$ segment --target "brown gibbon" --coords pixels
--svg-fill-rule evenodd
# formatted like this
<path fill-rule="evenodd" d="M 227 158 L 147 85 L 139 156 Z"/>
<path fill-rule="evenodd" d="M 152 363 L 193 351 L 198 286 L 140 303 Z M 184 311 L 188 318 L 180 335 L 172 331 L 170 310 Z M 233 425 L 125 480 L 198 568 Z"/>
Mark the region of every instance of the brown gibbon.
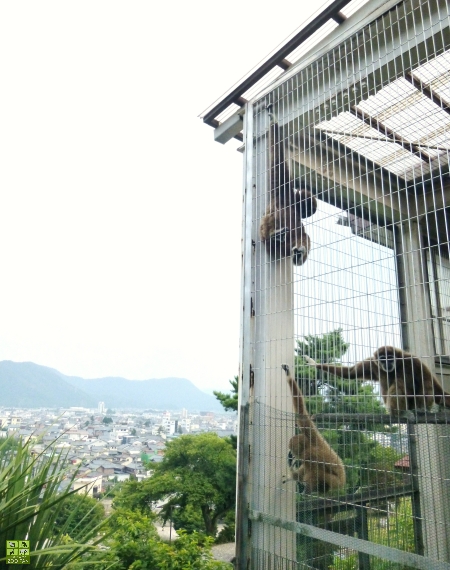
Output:
<path fill-rule="evenodd" d="M 317 208 L 317 200 L 311 193 L 309 188 L 304 185 L 299 189 L 295 188 L 294 180 L 290 176 L 289 166 L 285 158 L 284 141 L 280 139 L 279 125 L 274 119 L 269 105 L 269 116 L 271 121 L 269 129 L 270 164 L 270 201 L 260 226 L 260 232 L 261 238 L 265 243 L 267 251 L 276 259 L 292 256 L 294 265 L 301 265 L 306 261 L 311 245 L 310 239 L 304 228 L 302 220 L 314 214 Z"/>
<path fill-rule="evenodd" d="M 291 438 L 289 444 L 290 453 L 300 463 L 300 467 L 294 470 L 291 465 L 292 479 L 304 485 L 304 492 L 308 494 L 316 492 L 321 493 L 343 488 L 346 482 L 345 468 L 341 459 L 321 435 L 310 416 L 306 408 L 303 395 L 295 380 L 291 375 L 288 366 L 283 363 L 282 368 L 286 373 L 293 400 L 293 404 L 296 415 L 296 426 L 300 432 Z"/>
<path fill-rule="evenodd" d="M 307 361 L 318 369 L 328 372 L 340 378 L 357 379 L 378 381 L 380 384 L 382 397 L 387 408 L 393 414 L 400 412 L 418 409 L 429 410 L 436 405 L 450 406 L 450 394 L 446 393 L 436 377 L 426 365 L 417 357 L 401 349 L 391 346 L 384 346 L 377 349 L 373 356 L 357 363 L 352 366 L 341 366 L 330 364 L 318 364 L 308 357 Z"/>

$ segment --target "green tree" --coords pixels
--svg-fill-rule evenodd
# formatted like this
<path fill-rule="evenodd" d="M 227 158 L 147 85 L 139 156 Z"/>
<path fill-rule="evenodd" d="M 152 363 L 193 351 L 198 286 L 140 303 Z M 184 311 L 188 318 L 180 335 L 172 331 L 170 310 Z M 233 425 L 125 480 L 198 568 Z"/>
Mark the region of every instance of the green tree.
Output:
<path fill-rule="evenodd" d="M 228 380 L 231 385 L 232 389 L 230 394 L 226 394 L 222 392 L 218 391 L 213 392 L 218 401 L 219 401 L 226 411 L 238 411 L 238 376 L 234 376 L 234 380 Z"/>
<path fill-rule="evenodd" d="M 62 504 L 54 522 L 54 528 L 57 533 L 63 528 L 65 533 L 74 539 L 77 535 L 82 527 L 84 531 L 91 530 L 100 524 L 105 517 L 105 511 L 103 505 L 96 500 L 84 494 L 75 493 L 67 497 Z"/>
<path fill-rule="evenodd" d="M 111 417 L 105 416 L 102 421 L 105 425 L 109 425 L 109 424 L 113 423 L 113 419 Z"/>
<path fill-rule="evenodd" d="M 322 375 L 307 363 L 304 356 L 308 356 L 318 363 L 327 363 L 339 361 L 348 349 L 350 344 L 345 342 L 342 332 L 342 329 L 338 328 L 330 332 L 319 335 L 307 335 L 303 337 L 305 341 L 297 340 L 295 364 L 295 371 L 296 379 L 304 395 L 309 396 L 317 395 L 318 389 L 323 383 Z"/>
<path fill-rule="evenodd" d="M 235 506 L 236 462 L 236 453 L 229 440 L 218 437 L 214 432 L 195 435 L 186 434 L 168 443 L 163 461 L 155 466 L 152 477 L 141 482 L 131 481 L 127 482 L 117 500 L 117 504 L 149 513 L 154 502 L 164 500 L 165 504 L 161 510 L 161 515 L 164 521 L 168 521 L 176 504 L 180 514 L 194 508 L 200 510 L 203 522 L 203 532 L 214 537 L 217 532 L 217 521 Z"/>
<path fill-rule="evenodd" d="M 195 532 L 188 534 L 183 531 L 179 531 L 179 538 L 171 543 L 165 543 L 161 541 L 155 529 L 153 513 L 144 514 L 140 511 L 118 508 L 110 518 L 109 525 L 112 535 L 106 542 L 108 549 L 100 559 L 98 553 L 86 556 L 84 562 L 87 568 L 93 568 L 97 570 L 105 570 L 112 568 L 119 570 L 225 570 L 232 570 L 232 565 L 212 560 L 211 547 L 212 539 L 201 533 Z"/>
<path fill-rule="evenodd" d="M 304 335 L 304 341 L 297 340 L 297 346 L 296 351 L 298 356 L 306 355 L 317 362 L 324 363 L 329 363 L 334 362 L 343 356 L 350 346 L 344 339 L 341 328 L 320 335 Z"/>
<path fill-rule="evenodd" d="M 238 411 L 238 391 L 239 377 L 235 375 L 234 380 L 228 380 L 232 388 L 231 392 L 228 394 L 218 391 L 213 392 L 217 399 L 221 404 L 224 407 L 225 411 Z M 237 450 L 237 436 L 231 434 L 230 440 L 234 449 Z"/>
<path fill-rule="evenodd" d="M 155 545 L 160 540 L 154 524 L 155 515 L 151 512 L 144 514 L 139 511 L 119 508 L 112 515 L 109 522 L 109 527 L 113 533 L 108 545 L 110 549 L 109 556 L 111 562 L 115 562 L 115 568 L 126 570 L 130 569 L 149 570 L 157 568 L 155 557 Z"/>
<path fill-rule="evenodd" d="M 171 514 L 172 522 L 175 530 L 183 529 L 189 533 L 196 532 L 200 532 L 204 531 L 204 522 L 201 510 L 198 505 L 191 504 L 187 504 L 185 509 L 173 508 Z"/>
<path fill-rule="evenodd" d="M 156 545 L 155 554 L 156 568 L 163 570 L 184 570 L 188 569 L 197 570 L 232 570 L 232 565 L 214 560 L 211 552 L 212 538 L 196 532 L 189 535 L 180 530 L 178 539 L 171 544 L 161 542 Z"/>

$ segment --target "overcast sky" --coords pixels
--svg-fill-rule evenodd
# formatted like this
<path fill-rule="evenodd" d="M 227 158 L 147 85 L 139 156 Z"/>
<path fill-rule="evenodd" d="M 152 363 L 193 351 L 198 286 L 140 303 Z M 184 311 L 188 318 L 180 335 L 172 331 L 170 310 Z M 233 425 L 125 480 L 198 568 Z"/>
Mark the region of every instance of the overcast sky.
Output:
<path fill-rule="evenodd" d="M 307 19 L 318 6 L 304 0 L 285 0 L 278 15 L 272 4 L 231 0 L 226 3 L 199 0 L 167 2 L 58 1 L 0 3 L 1 147 L 0 188 L 1 279 L 0 284 L 0 360 L 31 361 L 58 369 L 65 374 L 93 377 L 112 375 L 136 379 L 176 376 L 188 378 L 202 389 L 228 389 L 228 379 L 238 373 L 239 352 L 242 155 L 236 151 L 237 140 L 224 146 L 213 142 L 213 130 L 197 118 L 201 112 Z"/>

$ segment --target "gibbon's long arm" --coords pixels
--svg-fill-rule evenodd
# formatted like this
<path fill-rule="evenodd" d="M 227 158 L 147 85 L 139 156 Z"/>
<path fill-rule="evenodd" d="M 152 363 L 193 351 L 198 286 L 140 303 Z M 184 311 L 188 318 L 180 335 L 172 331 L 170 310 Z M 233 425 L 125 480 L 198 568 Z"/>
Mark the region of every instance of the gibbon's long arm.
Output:
<path fill-rule="evenodd" d="M 374 380 L 378 380 L 378 367 L 375 360 L 372 357 L 359 362 L 352 366 L 341 366 L 333 364 L 315 364 L 316 368 L 332 374 L 340 378 L 347 379 Z"/>
<path fill-rule="evenodd" d="M 295 265 L 301 265 L 305 262 L 311 247 L 310 239 L 303 225 L 303 218 L 310 216 L 315 212 L 318 202 L 308 189 L 295 190 L 294 181 L 290 174 L 289 164 L 285 157 L 284 142 L 280 136 L 280 128 L 268 106 L 270 125 L 268 132 L 270 181 L 270 200 L 265 213 L 261 220 L 260 229 L 261 240 L 265 243 L 267 250 L 274 260 L 290 257 Z"/>
<path fill-rule="evenodd" d="M 300 198 L 301 211 L 301 215 L 302 219 L 312 216 L 316 212 L 317 208 L 317 202 L 316 198 L 312 195 L 311 190 L 308 186 L 304 185 L 298 192 L 299 200 Z"/>
<path fill-rule="evenodd" d="M 291 180 L 289 168 L 285 159 L 284 142 L 280 137 L 280 131 L 278 123 L 275 119 L 271 106 L 267 107 L 270 119 L 269 137 L 270 157 L 270 188 L 272 199 L 278 202 L 279 208 L 291 205 L 294 187 L 290 187 Z"/>
<path fill-rule="evenodd" d="M 296 423 L 298 427 L 303 428 L 309 428 L 313 427 L 315 429 L 315 425 L 310 416 L 306 408 L 303 395 L 296 381 L 292 377 L 288 366 L 284 364 L 281 366 L 286 373 L 289 386 L 292 394 L 294 410 L 297 415 L 296 418 Z"/>
<path fill-rule="evenodd" d="M 310 187 L 301 184 L 299 191 L 295 190 L 295 181 L 291 174 L 288 162 L 285 155 L 285 149 L 284 140 L 281 138 L 279 125 L 272 111 L 272 107 L 270 104 L 267 108 L 270 120 L 269 136 L 270 158 L 270 186 L 272 199 L 277 200 L 280 208 L 287 207 L 293 204 L 294 202 L 300 204 L 302 219 L 312 216 L 317 211 L 317 199 L 312 195 Z"/>

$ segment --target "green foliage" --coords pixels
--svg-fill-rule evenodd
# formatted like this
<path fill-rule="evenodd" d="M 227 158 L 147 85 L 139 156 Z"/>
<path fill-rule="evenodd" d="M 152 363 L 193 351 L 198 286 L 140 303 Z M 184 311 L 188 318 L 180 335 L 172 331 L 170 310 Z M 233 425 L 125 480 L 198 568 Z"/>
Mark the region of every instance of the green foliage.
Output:
<path fill-rule="evenodd" d="M 176 530 L 184 529 L 188 533 L 204 531 L 204 522 L 200 506 L 188 503 L 184 509 L 176 508 L 172 508 L 171 516 L 173 525 Z"/>
<path fill-rule="evenodd" d="M 31 548 L 31 565 L 25 568 L 59 568 L 81 557 L 86 552 L 93 550 L 100 540 L 99 532 L 105 521 L 96 526 L 87 528 L 82 523 L 72 539 L 67 534 L 70 523 L 69 519 L 60 528 L 55 530 L 55 522 L 62 511 L 65 503 L 74 492 L 69 490 L 77 472 L 70 474 L 65 467 L 66 456 L 47 447 L 42 454 L 32 455 L 29 443 L 17 442 L 17 446 L 8 438 L 0 442 L 0 565 L 5 559 L 5 544 L 8 539 L 28 538 Z M 73 508 L 72 520 L 78 516 L 77 506 Z M 59 491 L 63 480 L 66 485 L 65 491 Z"/>
<path fill-rule="evenodd" d="M 195 532 L 190 535 L 182 531 L 179 531 L 179 538 L 171 544 L 161 542 L 156 545 L 155 552 L 155 557 L 156 567 L 160 570 L 231 570 L 233 565 L 213 560 L 211 549 L 213 539 L 200 533 Z"/>
<path fill-rule="evenodd" d="M 378 544 L 393 547 L 409 552 L 414 552 L 414 535 L 411 498 L 401 498 L 398 502 L 394 517 L 388 517 L 386 512 L 384 517 L 370 516 L 368 519 L 369 540 Z M 358 555 L 353 553 L 343 557 L 335 555 L 333 563 L 330 567 L 330 570 L 358 570 L 359 566 L 358 559 Z M 370 563 L 371 570 L 402 570 L 404 565 L 391 562 L 377 557 L 371 556 Z"/>
<path fill-rule="evenodd" d="M 395 471 L 394 466 L 397 461 L 403 456 L 390 447 L 384 447 L 375 442 L 371 443 L 375 443 L 365 458 L 361 458 L 361 484 L 370 486 L 375 485 L 383 489 L 397 485 L 401 485 L 402 479 L 401 473 Z"/>
<path fill-rule="evenodd" d="M 155 513 L 147 514 L 134 510 L 118 508 L 109 519 L 109 527 L 112 534 L 107 543 L 107 549 L 100 557 L 97 553 L 86 556 L 84 560 L 86 567 L 98 570 L 106 570 L 111 567 L 118 570 L 233 570 L 231 565 L 218 562 L 212 559 L 211 546 L 213 539 L 195 531 L 189 534 L 182 530 L 178 531 L 179 537 L 170 543 L 165 543 L 160 540 L 154 525 Z"/>
<path fill-rule="evenodd" d="M 308 335 L 304 336 L 304 341 L 297 340 L 295 367 L 295 377 L 301 389 L 305 396 L 312 396 L 317 395 L 319 386 L 323 384 L 322 373 L 309 365 L 303 357 L 308 356 L 318 363 L 326 363 L 335 362 L 341 358 L 349 348 L 350 344 L 345 342 L 341 329 L 339 328 L 322 335 Z"/>
<path fill-rule="evenodd" d="M 105 425 L 107 425 L 113 423 L 113 419 L 111 417 L 105 416 L 102 421 Z"/>
<path fill-rule="evenodd" d="M 229 380 L 232 387 L 232 391 L 228 394 L 218 391 L 213 391 L 214 394 L 226 411 L 238 411 L 238 392 L 239 380 L 238 376 L 234 376 L 234 380 Z M 230 435 L 230 441 L 233 449 L 237 450 L 237 437 L 234 435 Z"/>
<path fill-rule="evenodd" d="M 203 530 L 207 535 L 216 536 L 218 519 L 235 506 L 236 465 L 236 453 L 229 440 L 220 438 L 214 433 L 205 433 L 197 435 L 186 434 L 168 443 L 163 461 L 155 466 L 152 477 L 141 482 L 131 481 L 127 482 L 115 503 L 131 509 L 139 509 L 143 512 L 151 513 L 152 502 L 165 500 L 164 506 L 161 510 L 161 515 L 164 521 L 168 521 L 176 504 L 179 511 L 178 521 L 181 523 L 183 512 L 191 521 L 193 512 L 199 509 L 203 520 Z"/>
<path fill-rule="evenodd" d="M 380 517 L 369 517 L 369 539 L 375 543 L 394 547 L 404 551 L 415 552 L 413 518 L 411 497 L 403 497 L 398 500 L 396 506 L 395 517 L 383 517 L 385 522 L 384 527 L 380 523 Z M 378 559 L 373 566 L 374 570 L 384 570 L 390 564 L 389 568 L 392 568 L 392 563 Z"/>
<path fill-rule="evenodd" d="M 54 522 L 54 528 L 57 533 L 64 529 L 64 532 L 72 538 L 76 538 L 82 529 L 84 533 L 94 528 L 102 522 L 105 517 L 105 511 L 103 505 L 96 500 L 84 494 L 77 493 L 68 496 L 63 502 Z"/>
<path fill-rule="evenodd" d="M 119 508 L 110 516 L 109 526 L 112 532 L 112 538 L 109 543 L 110 550 L 109 557 L 115 564 L 114 568 L 125 570 L 131 569 L 150 570 L 157 568 L 155 556 L 155 546 L 159 539 L 156 529 L 153 523 L 155 516 L 153 513 L 142 514 L 141 512 L 123 508 Z"/>
<path fill-rule="evenodd" d="M 238 411 L 238 376 L 234 376 L 234 380 L 228 380 L 231 385 L 232 389 L 231 393 L 227 394 L 219 391 L 215 391 L 213 392 L 217 399 L 221 404 L 224 407 L 225 411 Z"/>
<path fill-rule="evenodd" d="M 343 356 L 350 346 L 350 344 L 345 342 L 342 333 L 342 329 L 338 328 L 330 332 L 319 335 L 304 335 L 305 341 L 297 340 L 297 346 L 296 351 L 298 356 L 302 356 L 306 355 L 319 363 L 329 363 L 334 362 Z"/>

